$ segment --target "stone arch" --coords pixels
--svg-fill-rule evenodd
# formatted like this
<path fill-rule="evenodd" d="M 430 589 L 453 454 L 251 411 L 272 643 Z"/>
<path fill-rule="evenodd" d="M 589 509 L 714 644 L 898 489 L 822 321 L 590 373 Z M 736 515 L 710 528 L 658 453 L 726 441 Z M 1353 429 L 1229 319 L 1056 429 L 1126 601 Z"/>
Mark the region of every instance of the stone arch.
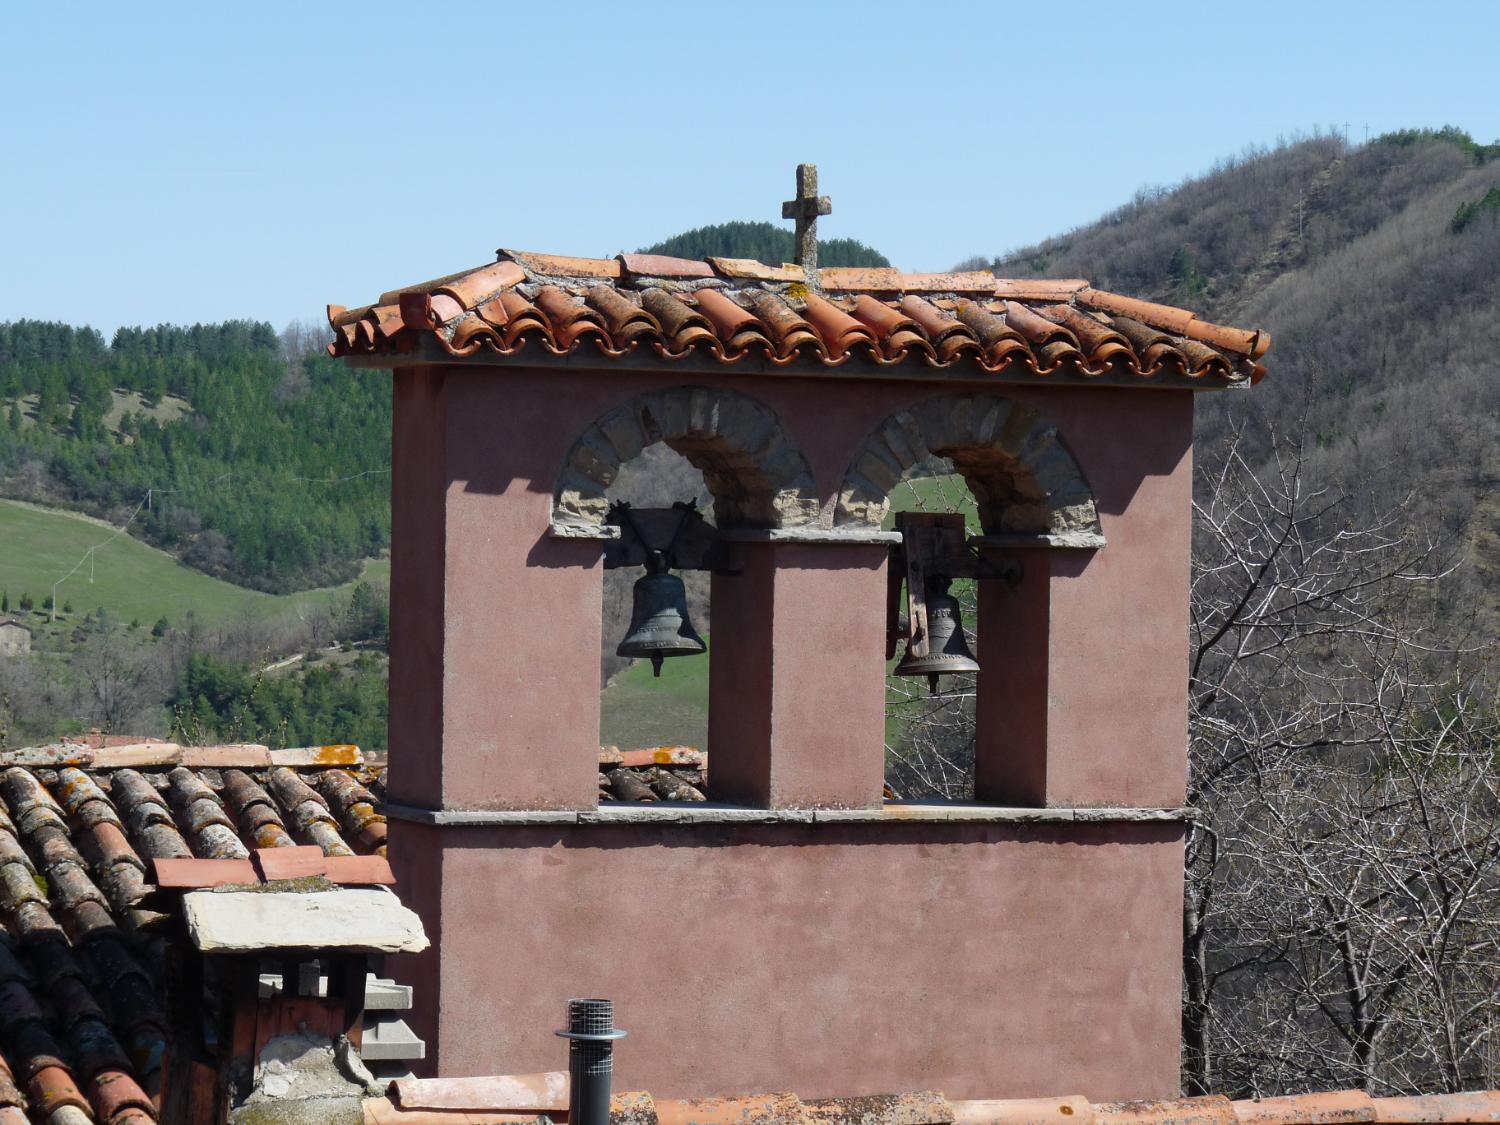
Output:
<path fill-rule="evenodd" d="M 889 508 L 889 493 L 909 469 L 933 455 L 949 458 L 974 495 L 985 534 L 1048 535 L 1091 545 L 1102 543 L 1096 500 L 1078 465 L 1039 410 L 1029 405 L 990 394 L 958 394 L 930 398 L 890 416 L 868 436 L 855 454 L 838 493 L 834 516 L 835 525 L 878 529 Z"/>
<path fill-rule="evenodd" d="M 715 518 L 722 528 L 775 528 L 795 526 L 816 520 L 819 508 L 816 483 L 806 458 L 773 409 L 737 391 L 697 386 L 688 386 L 644 393 L 599 418 L 582 433 L 568 454 L 554 494 L 553 529 L 556 534 L 589 535 L 602 525 L 610 505 L 606 493 L 621 465 L 660 440 L 700 469 L 714 500 Z"/>

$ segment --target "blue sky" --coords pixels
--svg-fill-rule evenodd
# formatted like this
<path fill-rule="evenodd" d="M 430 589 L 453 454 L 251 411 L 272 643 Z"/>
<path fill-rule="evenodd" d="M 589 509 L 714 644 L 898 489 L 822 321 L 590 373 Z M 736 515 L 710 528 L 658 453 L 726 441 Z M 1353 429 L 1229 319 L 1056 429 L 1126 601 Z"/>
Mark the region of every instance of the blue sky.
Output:
<path fill-rule="evenodd" d="M 1250 146 L 1348 122 L 1350 140 L 1404 126 L 1457 123 L 1485 142 L 1500 137 L 1494 58 L 1500 3 L 993 3 L 407 3 L 14 4 L 6 7 L 0 136 L 0 320 L 33 317 L 100 326 L 255 317 L 276 323 L 318 316 L 325 301 L 358 304 L 388 288 L 489 261 L 496 246 L 601 256 L 632 249 L 696 225 L 736 218 L 778 220 L 798 161 L 816 161 L 835 208 L 821 233 L 862 238 L 908 269 L 942 269 L 969 255 L 1011 249 L 1097 218 L 1147 183 L 1172 184 Z"/>

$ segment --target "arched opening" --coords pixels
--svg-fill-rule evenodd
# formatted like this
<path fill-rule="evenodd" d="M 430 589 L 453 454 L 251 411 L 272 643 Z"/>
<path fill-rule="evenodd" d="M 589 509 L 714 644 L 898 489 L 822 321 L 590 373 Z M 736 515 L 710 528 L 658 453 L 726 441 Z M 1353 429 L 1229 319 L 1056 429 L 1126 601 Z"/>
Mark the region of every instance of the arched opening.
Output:
<path fill-rule="evenodd" d="M 605 526 L 611 506 L 623 500 L 636 509 L 665 509 L 686 500 L 712 525 L 727 529 L 785 528 L 807 523 L 818 515 L 817 490 L 807 460 L 771 408 L 739 392 L 701 387 L 683 387 L 641 395 L 604 415 L 581 435 L 569 453 L 555 493 L 553 533 L 564 536 L 610 535 L 614 529 Z M 631 626 L 635 587 L 645 572 L 640 566 L 604 570 L 600 800 L 697 800 L 703 797 L 707 777 L 691 762 L 706 762 L 709 721 L 709 654 L 662 659 L 658 677 L 650 661 L 627 661 L 615 651 Z M 707 645 L 711 645 L 710 574 L 705 570 L 672 570 L 684 584 L 687 617 Z M 663 762 L 624 767 L 610 759 L 615 749 L 624 753 L 682 747 L 689 763 Z"/>
<path fill-rule="evenodd" d="M 925 678 L 895 674 L 905 647 L 900 647 L 887 666 L 886 697 L 885 784 L 888 799 L 915 801 L 970 800 L 975 794 L 976 676 L 972 673 L 944 676 L 940 692 L 930 694 Z M 931 456 L 909 467 L 889 493 L 884 529 L 893 531 L 898 512 L 962 514 L 968 535 L 981 535 L 978 504 L 965 479 L 949 458 Z M 958 603 L 968 645 L 977 652 L 978 590 L 974 578 L 956 578 L 948 590 Z"/>
<path fill-rule="evenodd" d="M 775 528 L 795 526 L 815 520 L 819 511 L 816 485 L 806 458 L 772 409 L 739 392 L 703 387 L 680 387 L 639 396 L 598 419 L 577 439 L 559 476 L 554 505 L 553 532 L 562 535 L 591 534 L 605 522 L 610 502 L 609 492 L 622 466 L 653 444 L 662 443 L 688 459 L 701 473 L 712 496 L 717 523 L 724 528 Z"/>
<path fill-rule="evenodd" d="M 889 417 L 866 438 L 851 460 L 835 505 L 836 526 L 893 529 L 899 512 L 962 513 L 966 537 L 1028 545 L 1096 548 L 1104 545 L 1094 496 L 1078 465 L 1057 432 L 1036 407 L 991 393 L 935 396 Z M 975 793 L 975 751 L 977 735 L 977 679 L 973 672 L 943 677 L 943 691 L 930 695 L 921 679 L 887 676 L 886 779 L 888 796 L 910 800 L 971 799 Z M 980 621 L 978 584 L 999 575 L 978 578 L 956 576 L 948 591 L 956 600 L 970 650 L 978 652 L 977 633 L 1004 623 Z M 901 650 L 887 672 L 894 672 Z"/>
<path fill-rule="evenodd" d="M 707 654 L 665 660 L 658 679 L 648 661 L 617 656 L 616 649 L 631 624 L 634 586 L 643 573 L 638 567 L 604 570 L 601 670 L 601 744 L 625 751 L 671 745 L 707 749 L 709 665 Z M 713 521 L 713 497 L 702 473 L 688 458 L 657 441 L 623 464 L 606 494 L 611 502 L 624 501 L 639 508 L 664 508 L 681 501 L 691 502 Z M 688 613 L 699 634 L 711 645 L 710 574 L 703 571 L 677 571 L 685 586 Z"/>
<path fill-rule="evenodd" d="M 868 436 L 852 459 L 837 498 L 834 521 L 839 526 L 877 528 L 889 512 L 891 490 L 916 467 L 936 457 L 948 459 L 973 493 L 982 534 L 1043 536 L 1080 543 L 1099 538 L 1100 523 L 1093 493 L 1071 453 L 1038 409 L 994 394 L 939 395 L 892 415 Z"/>

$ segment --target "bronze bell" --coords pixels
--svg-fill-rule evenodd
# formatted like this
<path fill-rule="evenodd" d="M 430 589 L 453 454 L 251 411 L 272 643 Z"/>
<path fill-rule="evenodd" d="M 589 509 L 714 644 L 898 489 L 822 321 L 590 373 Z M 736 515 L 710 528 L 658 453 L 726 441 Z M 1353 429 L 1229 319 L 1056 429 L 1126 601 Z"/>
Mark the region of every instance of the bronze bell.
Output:
<path fill-rule="evenodd" d="M 980 666 L 966 643 L 958 600 L 947 592 L 951 579 L 939 577 L 928 580 L 927 591 L 928 651 L 926 655 L 912 655 L 910 640 L 907 653 L 895 669 L 895 674 L 903 676 L 927 675 L 930 693 L 936 694 L 939 675 L 978 672 Z"/>
<path fill-rule="evenodd" d="M 636 581 L 633 592 L 633 613 L 630 628 L 616 650 L 619 656 L 651 659 L 654 676 L 659 677 L 663 660 L 668 657 L 702 654 L 707 647 L 689 620 L 684 584 L 681 578 L 668 573 L 660 551 L 653 551 L 648 555 L 647 574 Z"/>

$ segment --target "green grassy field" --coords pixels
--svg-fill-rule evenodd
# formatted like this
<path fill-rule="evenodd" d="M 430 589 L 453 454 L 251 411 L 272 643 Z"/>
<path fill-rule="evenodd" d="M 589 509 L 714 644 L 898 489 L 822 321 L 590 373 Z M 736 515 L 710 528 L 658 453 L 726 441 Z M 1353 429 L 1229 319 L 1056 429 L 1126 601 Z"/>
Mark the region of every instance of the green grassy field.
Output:
<path fill-rule="evenodd" d="M 58 607 L 71 603 L 77 617 L 101 607 L 122 623 L 137 619 L 147 628 L 162 616 L 177 625 L 190 609 L 206 625 L 248 616 L 265 622 L 343 599 L 349 587 L 334 587 L 287 595 L 274 595 L 245 589 L 189 569 L 167 554 L 126 535 L 113 536 L 111 528 L 74 514 L 39 509 L 0 499 L 0 590 L 9 595 L 12 616 L 20 616 L 17 603 L 24 592 L 30 594 L 39 612 L 56 581 L 73 572 L 57 589 Z M 377 581 L 388 581 L 389 561 L 373 560 L 366 564 L 365 577 Z M 45 617 L 35 611 L 24 619 L 35 628 L 46 629 Z M 73 569 L 95 547 L 92 559 Z"/>
<path fill-rule="evenodd" d="M 664 745 L 689 745 L 703 748 L 707 746 L 709 659 L 707 654 L 664 660 L 660 679 L 653 677 L 650 661 L 637 661 L 616 675 L 601 695 L 601 744 L 633 749 Z"/>

